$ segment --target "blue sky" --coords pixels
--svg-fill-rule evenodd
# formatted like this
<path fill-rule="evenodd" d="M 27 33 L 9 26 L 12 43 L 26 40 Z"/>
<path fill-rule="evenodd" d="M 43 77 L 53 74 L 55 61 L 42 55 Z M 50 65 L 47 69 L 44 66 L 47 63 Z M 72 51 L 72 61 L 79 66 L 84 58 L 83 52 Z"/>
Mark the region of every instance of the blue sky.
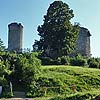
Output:
<path fill-rule="evenodd" d="M 8 47 L 8 24 L 12 23 L 10 22 L 15 22 L 22 23 L 23 27 L 24 25 L 23 43 L 23 48 L 31 48 L 32 50 L 32 44 L 33 44 L 35 39 L 39 39 L 39 38 L 37 30 L 37 26 L 42 24 L 43 22 L 43 17 L 46 13 L 49 6 L 54 0 L 0 0 L 0 37 L 3 41 L 5 46 Z M 99 46 L 100 40 L 99 34 L 100 30 L 100 0 L 61 0 L 64 2 L 68 4 L 71 9 L 73 9 L 75 17 L 72 19 L 72 23 L 77 22 L 79 22 L 81 26 L 88 28 L 92 35 L 91 38 L 91 52 L 92 56 L 96 57 L 100 57 L 100 44 Z"/>

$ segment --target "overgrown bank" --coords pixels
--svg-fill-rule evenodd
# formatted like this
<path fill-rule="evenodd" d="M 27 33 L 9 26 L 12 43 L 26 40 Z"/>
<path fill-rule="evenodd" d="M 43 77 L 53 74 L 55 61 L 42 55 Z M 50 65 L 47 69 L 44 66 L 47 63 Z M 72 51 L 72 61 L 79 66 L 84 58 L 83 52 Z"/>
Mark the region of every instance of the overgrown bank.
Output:
<path fill-rule="evenodd" d="M 100 94 L 100 90 L 99 92 L 100 86 L 100 70 L 97 69 L 85 68 L 73 66 L 44 66 L 42 67 L 43 71 L 38 77 L 37 82 L 39 82 L 41 89 L 45 88 L 45 90 L 41 92 L 45 94 L 44 95 L 48 96 L 52 95 L 53 97 L 55 94 L 56 98 L 60 98 L 58 99 L 53 99 L 56 100 L 85 100 L 91 98 L 96 95 Z M 56 95 L 61 95 L 59 96 Z M 67 99 L 64 99 L 65 98 Z M 82 98 L 84 99 L 81 99 Z"/>
<path fill-rule="evenodd" d="M 12 82 L 12 85 L 18 87 L 18 85 L 19 84 L 24 90 L 26 94 L 27 97 L 32 97 L 30 98 L 39 97 L 46 97 L 44 96 L 51 97 L 55 100 L 84 100 L 92 98 L 95 96 L 100 94 L 100 70 L 98 69 L 92 68 L 88 68 L 88 66 L 81 67 L 65 65 L 57 65 L 51 66 L 53 65 L 45 66 L 41 66 L 41 61 L 36 57 L 38 56 L 37 53 L 24 53 L 20 54 L 3 52 L 1 55 L 0 70 L 0 85 L 4 86 L 3 87 L 3 92 L 2 96 L 4 97 L 8 97 L 13 96 L 13 91 L 11 92 L 10 88 L 9 83 Z M 77 57 L 70 60 L 74 61 L 74 62 L 74 64 L 84 64 L 85 59 L 78 57 Z M 88 60 L 89 63 L 93 61 L 98 62 L 99 65 L 99 59 L 95 59 L 91 60 L 93 58 L 89 59 Z M 63 56 L 62 60 L 58 60 L 63 62 L 69 61 L 68 59 L 66 60 Z M 80 63 L 75 63 L 76 62 L 78 62 L 80 61 Z M 16 91 L 16 88 L 13 88 L 13 90 L 15 89 Z M 83 63 L 81 61 L 82 60 L 83 60 L 83 62 Z M 18 84 L 14 84 L 17 83 L 19 83 Z"/>

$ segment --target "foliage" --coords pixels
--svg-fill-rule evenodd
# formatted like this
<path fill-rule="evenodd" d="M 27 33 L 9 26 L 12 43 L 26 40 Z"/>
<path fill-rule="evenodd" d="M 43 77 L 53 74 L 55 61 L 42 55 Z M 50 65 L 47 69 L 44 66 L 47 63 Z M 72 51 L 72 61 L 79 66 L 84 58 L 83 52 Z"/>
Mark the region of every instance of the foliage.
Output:
<path fill-rule="evenodd" d="M 61 58 L 60 56 L 61 61 L 61 65 L 69 65 L 70 61 L 70 58 L 66 56 L 62 56 Z"/>
<path fill-rule="evenodd" d="M 43 65 L 66 65 L 79 66 L 87 66 L 88 65 L 87 62 L 88 61 L 87 58 L 84 57 L 80 55 L 78 55 L 75 57 L 63 56 L 56 58 L 58 59 L 53 59 L 49 57 L 40 57 L 42 64 Z"/>
<path fill-rule="evenodd" d="M 1 84 L 3 81 L 2 79 L 0 82 L 0 83 L 2 86 L 5 85 L 3 86 L 7 88 L 5 89 L 9 88 L 7 89 L 9 90 L 10 88 L 8 83 L 12 82 L 13 86 L 13 90 L 17 90 L 16 89 L 19 87 L 21 91 L 21 87 L 24 91 L 25 88 L 27 94 L 28 91 L 32 91 L 33 91 L 31 87 L 31 89 L 31 90 L 29 90 L 30 88 L 29 88 L 32 84 L 33 80 L 34 82 L 36 78 L 36 76 L 41 70 L 40 65 L 41 67 L 41 61 L 37 58 L 38 54 L 33 52 L 32 53 L 26 52 L 25 54 L 25 52 L 20 54 L 16 54 L 16 52 L 12 53 L 6 52 L 2 52 L 0 56 L 1 56 L 0 67 L 0 77 L 4 78 L 6 81 L 3 82 L 6 82 L 5 84 L 2 84 Z M 12 93 L 9 91 L 5 91 L 4 91 L 2 95 L 3 97 L 8 96 L 6 97 L 12 96 Z M 15 88 L 16 86 L 17 88 Z M 6 84 L 7 83 L 7 86 Z"/>
<path fill-rule="evenodd" d="M 76 93 L 72 95 L 67 96 L 69 95 L 65 96 L 66 95 L 62 96 L 55 96 L 57 97 L 50 99 L 53 100 L 85 100 L 90 99 L 88 100 L 92 99 L 93 96 L 97 94 L 89 92 L 88 92 L 84 93 Z"/>
<path fill-rule="evenodd" d="M 81 56 L 82 55 L 77 55 L 77 56 L 70 59 L 70 64 L 73 66 L 86 66 L 87 64 L 87 59 Z"/>
<path fill-rule="evenodd" d="M 36 81 L 32 81 L 30 85 L 29 85 L 27 89 L 28 89 L 27 94 L 26 92 L 26 96 L 32 98 L 33 97 L 37 97 L 42 96 L 42 94 L 40 86 Z"/>
<path fill-rule="evenodd" d="M 76 98 L 76 100 L 81 100 L 82 97 L 86 98 L 84 100 L 87 98 L 89 98 L 92 94 L 91 95 L 92 91 L 98 90 L 100 89 L 100 77 L 99 79 L 100 74 L 100 70 L 96 69 L 84 68 L 80 67 L 64 66 L 60 65 L 62 66 L 44 66 L 42 67 L 43 71 L 38 75 L 36 83 L 39 85 L 37 85 L 38 89 L 40 95 L 41 93 L 40 97 L 42 94 L 42 96 L 46 95 L 45 96 L 54 96 L 54 95 L 58 97 L 57 95 L 65 95 L 64 100 L 71 100 L 70 99 L 75 100 L 73 99 Z M 88 96 L 88 93 L 87 94 L 83 94 L 87 92 L 87 91 L 90 92 L 91 90 L 91 92 Z M 45 86 L 46 88 L 46 89 L 44 92 L 43 89 Z M 75 93 L 79 93 L 78 92 L 80 93 L 76 95 Z M 68 96 L 66 98 L 66 95 L 70 95 Z M 63 100 L 64 99 L 61 99 L 59 100 Z M 38 93 L 37 91 L 36 94 Z M 71 98 L 69 99 L 67 98 Z M 45 93 L 46 91 L 46 94 Z"/>
<path fill-rule="evenodd" d="M 69 65 L 70 63 L 70 58 L 66 56 L 61 56 L 63 57 L 58 57 L 57 59 L 53 59 L 49 57 L 42 57 L 40 58 L 42 63 L 42 65 Z"/>
<path fill-rule="evenodd" d="M 100 68 L 100 58 L 87 58 L 83 56 L 82 57 L 79 53 L 78 55 L 73 57 L 67 56 L 62 56 L 55 59 L 53 59 L 49 57 L 45 57 L 37 56 L 40 60 L 41 59 L 42 66 L 43 65 L 66 65 L 79 66 L 84 66 L 92 68 Z"/>
<path fill-rule="evenodd" d="M 12 95 L 14 94 L 10 91 L 10 87 L 8 82 L 5 78 L 1 77 L 0 78 L 0 86 L 2 86 L 2 92 L 0 96 L 0 99 L 2 97 L 6 97 L 6 98 L 14 96 Z"/>
<path fill-rule="evenodd" d="M 2 95 L 1 93 L 0 98 L 3 97 L 12 97 L 13 95 L 13 93 L 11 93 L 9 83 L 9 81 L 7 81 L 6 76 L 8 76 L 8 71 L 10 70 L 6 70 L 8 69 L 2 64 L 4 63 L 0 62 L 0 86 L 2 86 L 3 90 L 2 91 Z"/>
<path fill-rule="evenodd" d="M 19 54 L 6 52 L 1 54 L 2 59 L 0 63 L 0 85 L 2 85 L 5 91 L 3 92 L 2 96 L 12 96 L 12 94 L 10 91 L 9 82 L 11 81 L 13 84 L 15 81 L 17 87 L 19 83 L 23 89 L 24 87 L 27 98 L 28 97 L 49 96 L 54 96 L 55 94 L 56 98 L 58 98 L 62 100 L 65 99 L 65 100 L 70 99 L 74 100 L 76 97 L 76 100 L 80 99 L 81 100 L 82 97 L 87 98 L 89 98 L 90 96 L 94 96 L 91 93 L 89 94 L 85 92 L 90 91 L 88 92 L 98 90 L 100 89 L 100 70 L 96 69 L 78 67 L 74 66 L 67 66 L 70 62 L 72 60 L 72 58 L 65 56 L 59 57 L 56 60 L 47 58 L 43 60 L 46 62 L 52 64 L 60 64 L 59 66 L 42 66 L 42 69 L 41 66 L 41 61 L 36 57 L 38 57 L 38 53 L 34 52 L 30 52 Z M 93 61 L 98 62 L 98 65 L 100 60 L 100 59 L 95 58 L 87 59 L 83 57 L 80 55 L 79 55 L 74 58 L 73 59 L 76 59 L 74 60 L 80 64 L 78 65 L 86 65 L 86 62 L 89 64 Z M 59 97 L 56 95 L 66 95 L 63 97 Z M 84 63 L 82 63 L 81 60 L 88 60 Z M 63 67 L 61 64 L 64 64 Z"/>
<path fill-rule="evenodd" d="M 21 87 L 25 89 L 26 96 L 29 97 L 48 96 L 56 96 L 54 99 L 60 100 L 84 100 L 94 96 L 94 95 L 98 95 L 96 93 L 92 94 L 92 92 L 97 90 L 98 92 L 100 89 L 100 70 L 96 69 L 90 69 L 93 68 L 100 68 L 100 59 L 98 58 L 92 58 L 88 59 L 83 57 L 80 55 L 77 56 L 73 58 L 71 58 L 67 56 L 63 56 L 59 57 L 56 59 L 52 59 L 48 57 L 46 57 L 42 58 L 42 64 L 47 64 L 51 65 L 55 64 L 58 66 L 42 66 L 42 71 L 41 68 L 41 61 L 37 58 L 41 57 L 38 55 L 41 53 L 33 52 L 25 52 L 20 54 L 16 54 L 16 52 L 12 53 L 10 53 L 6 51 L 2 51 L 0 54 L 0 85 L 3 86 L 3 91 L 0 97 L 9 97 L 13 96 L 13 93 L 11 93 L 9 84 L 10 80 L 14 85 L 15 82 L 17 87 L 19 83 L 21 86 Z M 85 68 L 79 67 L 73 66 L 75 67 L 69 66 L 65 66 L 66 65 L 72 64 L 73 65 L 84 66 L 87 64 L 87 62 L 90 68 Z M 61 96 L 57 96 L 58 95 L 63 95 Z M 64 65 L 63 67 L 62 64 Z"/>
<path fill-rule="evenodd" d="M 2 40 L 1 39 L 0 37 L 0 52 L 4 50 L 5 48 L 5 47 Z"/>
<path fill-rule="evenodd" d="M 33 48 L 43 51 L 44 55 L 47 57 L 56 58 L 60 56 L 67 55 L 73 52 L 76 46 L 76 42 L 78 37 L 79 30 L 78 25 L 73 26 L 70 21 L 72 17 L 73 18 L 74 17 L 73 10 L 71 10 L 67 4 L 62 2 L 63 1 L 54 1 L 51 5 L 50 3 L 49 9 L 48 7 L 47 13 L 44 17 L 44 21 L 43 25 L 39 26 L 38 27 L 37 31 L 39 32 L 40 39 L 38 42 L 36 39 L 34 46 L 33 44 Z"/>
<path fill-rule="evenodd" d="M 88 64 L 90 68 L 100 68 L 100 59 L 98 58 L 91 58 L 88 60 Z"/>
<path fill-rule="evenodd" d="M 41 60 L 42 61 L 42 65 L 53 65 L 54 63 L 53 64 L 53 59 L 52 59 L 48 57 L 42 57 Z"/>
<path fill-rule="evenodd" d="M 36 78 L 36 73 L 37 75 L 40 71 L 40 67 L 41 63 L 40 60 L 35 57 L 36 55 L 33 53 L 22 53 L 24 54 L 19 54 L 16 59 L 14 63 L 13 70 L 12 74 L 10 76 L 11 80 L 13 83 L 14 84 L 21 84 L 19 85 L 23 87 L 22 88 L 26 90 L 27 91 L 28 91 L 28 87 L 31 85 L 32 81 L 34 81 Z M 13 78 L 14 77 L 16 78 Z"/>

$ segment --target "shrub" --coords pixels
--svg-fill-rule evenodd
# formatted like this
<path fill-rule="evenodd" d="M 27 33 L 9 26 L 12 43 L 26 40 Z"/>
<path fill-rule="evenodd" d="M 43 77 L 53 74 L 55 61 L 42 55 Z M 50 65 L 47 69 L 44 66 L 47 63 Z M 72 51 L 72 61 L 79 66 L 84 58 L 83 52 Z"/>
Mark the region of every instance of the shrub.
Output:
<path fill-rule="evenodd" d="M 41 58 L 42 64 L 43 65 L 69 65 L 69 57 L 65 56 L 61 56 L 63 57 L 59 57 L 56 59 L 52 59 L 48 57 L 45 57 Z"/>
<path fill-rule="evenodd" d="M 18 64 L 19 62 L 19 67 L 21 67 L 21 72 L 22 70 L 21 75 L 21 77 L 20 77 L 23 83 L 24 83 L 25 91 L 27 96 L 30 97 L 38 96 L 39 94 L 39 93 L 38 89 L 36 90 L 35 84 L 36 86 L 35 82 L 37 77 L 37 73 L 38 75 L 41 71 L 41 67 L 40 69 L 41 65 L 41 62 L 38 58 L 33 55 L 35 54 L 29 53 L 31 54 L 27 54 L 27 56 L 22 57 L 24 56 L 20 57 L 20 59 L 19 59 L 17 64 Z M 18 66 L 15 66 L 17 67 L 18 67 Z M 36 92 L 37 90 L 38 92 Z"/>
<path fill-rule="evenodd" d="M 95 61 L 91 61 L 89 64 L 89 67 L 92 68 L 99 68 L 99 63 Z"/>
<path fill-rule="evenodd" d="M 75 57 L 70 59 L 70 64 L 74 66 L 85 66 L 87 64 L 87 60 L 83 57 L 79 55 Z"/>
<path fill-rule="evenodd" d="M 4 78 L 0 77 L 0 86 L 2 86 L 2 95 L 1 93 L 0 97 L 7 97 L 5 98 L 9 97 L 12 97 L 13 95 L 13 93 L 11 93 L 10 88 L 10 87 L 7 80 Z"/>
<path fill-rule="evenodd" d="M 61 59 L 61 64 L 64 65 L 69 65 L 69 57 L 65 56 L 63 56 L 59 59 Z"/>
<path fill-rule="evenodd" d="M 14 60 L 12 65 L 14 66 L 11 66 L 13 71 L 10 76 L 10 80 L 12 83 L 15 90 L 17 89 L 26 90 L 26 92 L 25 90 L 26 94 L 28 93 L 27 89 L 28 87 L 29 92 L 31 91 L 29 87 L 30 87 L 31 84 L 32 86 L 32 80 L 33 82 L 36 78 L 36 76 L 39 72 L 40 74 L 41 68 L 40 69 L 41 65 L 41 61 L 36 57 L 37 55 L 33 53 L 21 53 L 23 54 L 18 54 L 16 58 L 16 60 Z M 16 88 L 18 86 L 20 87 Z M 12 64 L 12 59 L 11 62 Z M 15 84 L 15 87 L 14 86 Z"/>
<path fill-rule="evenodd" d="M 32 97 L 30 98 L 34 97 L 38 97 L 42 95 L 41 89 L 39 84 L 35 81 L 31 82 L 31 83 L 29 86 L 28 84 L 26 96 L 28 97 Z"/>
<path fill-rule="evenodd" d="M 100 64 L 100 62 L 98 58 L 91 58 L 87 61 L 90 68 L 99 68 Z"/>
<path fill-rule="evenodd" d="M 52 59 L 48 57 L 43 57 L 41 58 L 42 64 L 43 65 L 53 65 L 54 63 L 53 59 Z"/>

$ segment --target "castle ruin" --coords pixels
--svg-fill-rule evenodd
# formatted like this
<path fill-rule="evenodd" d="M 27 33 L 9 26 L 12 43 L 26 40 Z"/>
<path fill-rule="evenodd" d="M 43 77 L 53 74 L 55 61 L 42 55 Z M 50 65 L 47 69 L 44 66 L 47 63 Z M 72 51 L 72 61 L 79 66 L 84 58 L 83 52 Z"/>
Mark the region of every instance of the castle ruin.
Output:
<path fill-rule="evenodd" d="M 20 24 L 16 23 L 12 23 L 8 25 L 8 51 L 12 51 L 21 52 L 22 50 L 22 42 L 23 30 L 23 26 L 19 23 Z M 91 56 L 90 51 L 90 37 L 91 35 L 88 29 L 83 27 L 80 27 L 79 37 L 78 37 L 76 50 L 75 51 L 72 55 L 74 55 L 74 56 L 78 54 L 81 54 L 83 56 L 90 57 Z"/>
<path fill-rule="evenodd" d="M 23 27 L 20 22 L 19 24 L 17 23 L 12 23 L 8 25 L 8 51 L 12 51 L 21 52 L 22 50 L 22 41 L 23 31 Z"/>
<path fill-rule="evenodd" d="M 75 54 L 81 54 L 83 56 L 90 57 L 91 56 L 90 51 L 90 37 L 91 35 L 88 29 L 83 27 L 80 27 L 80 31 L 79 36 L 77 42 L 77 46 L 75 52 Z"/>

